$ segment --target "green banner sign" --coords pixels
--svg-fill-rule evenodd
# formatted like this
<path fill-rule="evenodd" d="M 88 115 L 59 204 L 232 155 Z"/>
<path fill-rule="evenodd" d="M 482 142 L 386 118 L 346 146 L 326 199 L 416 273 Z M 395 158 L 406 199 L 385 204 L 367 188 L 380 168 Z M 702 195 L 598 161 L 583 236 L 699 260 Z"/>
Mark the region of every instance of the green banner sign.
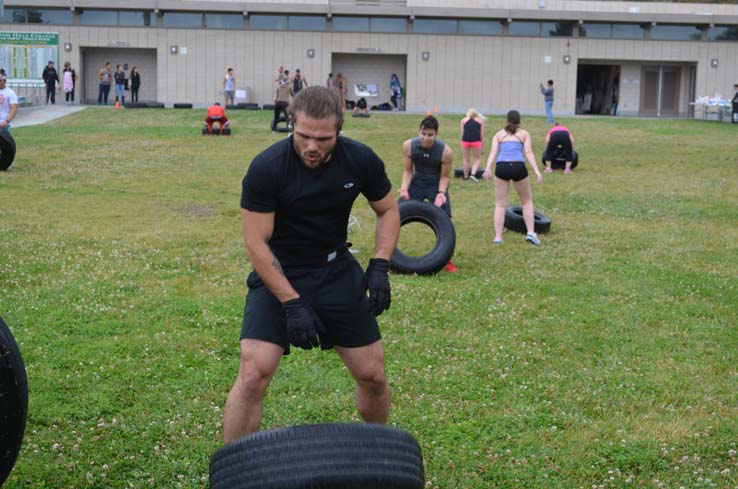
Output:
<path fill-rule="evenodd" d="M 35 32 L 6 32 L 0 32 L 0 67 L 5 70 L 9 78 L 27 80 L 42 80 L 42 72 L 50 60 L 58 64 L 59 33 Z"/>

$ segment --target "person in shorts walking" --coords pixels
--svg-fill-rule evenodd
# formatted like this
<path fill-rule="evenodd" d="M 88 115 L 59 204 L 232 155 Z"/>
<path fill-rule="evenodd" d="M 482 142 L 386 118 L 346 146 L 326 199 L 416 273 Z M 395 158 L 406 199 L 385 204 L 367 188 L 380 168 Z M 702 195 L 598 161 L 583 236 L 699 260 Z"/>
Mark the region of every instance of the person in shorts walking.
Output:
<path fill-rule="evenodd" d="M 254 158 L 243 180 L 241 201 L 243 234 L 249 259 L 254 268 L 247 278 L 248 289 L 241 332 L 239 373 L 226 402 L 224 413 L 224 437 L 226 443 L 260 429 L 265 392 L 283 356 L 289 353 L 291 345 L 300 348 L 334 348 L 356 382 L 355 402 L 363 421 L 385 424 L 389 416 L 390 392 L 384 368 L 384 354 L 376 317 L 390 307 L 389 259 L 396 246 L 400 226 L 399 213 L 382 160 L 367 146 L 339 135 L 343 119 L 342 105 L 338 94 L 324 87 L 315 86 L 303 89 L 292 102 L 289 112 L 293 125 L 292 135 L 272 145 Z M 346 241 L 348 222 L 353 202 L 362 193 L 377 216 L 374 252 L 365 273 L 349 251 Z"/>

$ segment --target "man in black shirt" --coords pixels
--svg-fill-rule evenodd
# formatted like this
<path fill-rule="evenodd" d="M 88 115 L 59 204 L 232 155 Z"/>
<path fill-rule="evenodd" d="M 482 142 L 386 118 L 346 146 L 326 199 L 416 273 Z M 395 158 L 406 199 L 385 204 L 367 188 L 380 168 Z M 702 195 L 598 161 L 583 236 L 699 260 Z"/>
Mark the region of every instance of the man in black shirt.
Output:
<path fill-rule="evenodd" d="M 732 101 L 732 122 L 734 123 L 738 123 L 738 83 L 734 85 L 735 93 L 733 98 Z"/>
<path fill-rule="evenodd" d="M 248 289 L 241 335 L 239 374 L 226 402 L 224 417 L 224 438 L 227 443 L 259 429 L 265 392 L 278 366 L 281 356 L 288 353 L 291 345 L 307 349 L 319 346 L 324 349 L 334 347 L 357 383 L 356 406 L 366 422 L 387 423 L 390 395 L 384 370 L 383 351 L 376 317 L 390 306 L 389 259 L 396 246 L 400 225 L 399 214 L 382 161 L 370 148 L 339 135 L 343 119 L 341 100 L 336 92 L 316 85 L 302 89 L 290 106 L 293 134 L 255 157 L 244 179 L 241 199 L 243 232 L 248 256 L 254 268 L 247 280 Z M 351 208 L 359 193 L 364 195 L 377 216 L 375 250 L 365 274 L 348 250 L 345 241 Z"/>
<path fill-rule="evenodd" d="M 42 77 L 45 83 L 46 87 L 46 104 L 48 104 L 50 99 L 52 104 L 55 104 L 55 97 L 56 87 L 59 82 L 58 75 L 54 65 L 54 61 L 49 61 L 46 68 L 42 71 Z"/>

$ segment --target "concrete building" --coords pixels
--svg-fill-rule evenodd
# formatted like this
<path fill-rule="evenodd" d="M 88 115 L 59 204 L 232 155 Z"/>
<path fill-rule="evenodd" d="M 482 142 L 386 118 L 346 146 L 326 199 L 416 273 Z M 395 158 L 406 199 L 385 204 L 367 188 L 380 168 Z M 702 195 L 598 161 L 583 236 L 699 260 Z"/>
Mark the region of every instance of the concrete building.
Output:
<path fill-rule="evenodd" d="M 80 74 L 79 97 L 83 103 L 95 103 L 98 91 L 97 73 L 106 61 L 138 67 L 142 77 L 140 100 L 154 100 L 168 104 L 189 102 L 202 107 L 222 98 L 222 80 L 228 66 L 234 68 L 241 102 L 272 103 L 278 66 L 301 70 L 309 84 L 325 84 L 328 74 L 342 72 L 349 81 L 348 99 L 355 99 L 354 84 L 376 85 L 377 96 L 368 98 L 370 105 L 389 101 L 390 74 L 397 73 L 405 89 L 407 111 L 422 112 L 436 107 L 443 112 L 462 112 L 473 106 L 487 113 L 503 113 L 513 107 L 527 114 L 543 114 L 543 100 L 538 85 L 552 78 L 556 86 L 555 114 L 608 113 L 616 96 L 620 115 L 689 116 L 693 107 L 690 102 L 701 96 L 731 98 L 738 75 L 738 5 L 576 0 L 286 0 L 275 1 L 187 0 L 6 0 L 0 32 L 58 33 L 58 66 L 69 60 Z M 19 50 L 6 47 L 0 63 L 20 63 L 12 55 Z"/>

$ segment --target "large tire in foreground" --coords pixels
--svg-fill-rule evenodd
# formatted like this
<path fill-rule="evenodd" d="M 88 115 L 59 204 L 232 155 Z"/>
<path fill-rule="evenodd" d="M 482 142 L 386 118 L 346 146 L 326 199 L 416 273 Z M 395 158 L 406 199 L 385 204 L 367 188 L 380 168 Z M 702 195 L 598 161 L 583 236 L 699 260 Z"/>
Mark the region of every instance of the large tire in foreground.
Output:
<path fill-rule="evenodd" d="M 0 130 L 0 171 L 4 171 L 10 168 L 14 160 L 16 152 L 16 147 L 15 142 L 10 132 L 4 130 Z"/>
<path fill-rule="evenodd" d="M 507 206 L 505 214 L 505 220 L 504 224 L 505 228 L 521 233 L 526 234 L 527 231 L 523 217 L 522 207 L 518 206 Z M 551 227 L 551 220 L 540 212 L 534 211 L 534 231 L 538 234 L 545 234 L 549 232 Z"/>
<path fill-rule="evenodd" d="M 28 394 L 26 370 L 16 342 L 8 327 L 0 316 L 0 486 L 2 486 L 12 470 L 22 443 L 26 422 L 28 402 Z"/>
<path fill-rule="evenodd" d="M 428 225 L 433 231 L 436 237 L 436 242 L 433 248 L 424 255 L 415 257 L 406 255 L 399 248 L 395 249 L 390 261 L 391 270 L 401 273 L 416 273 L 422 275 L 435 274 L 444 268 L 453 255 L 456 240 L 455 229 L 448 215 L 438 207 L 430 203 L 413 200 L 401 201 L 399 206 L 401 225 L 417 222 Z"/>
<path fill-rule="evenodd" d="M 223 447 L 212 456 L 210 464 L 210 489 L 423 489 L 425 484 L 422 454 L 418 443 L 408 432 L 376 424 L 360 423 L 336 423 L 280 428 L 248 435 Z"/>

